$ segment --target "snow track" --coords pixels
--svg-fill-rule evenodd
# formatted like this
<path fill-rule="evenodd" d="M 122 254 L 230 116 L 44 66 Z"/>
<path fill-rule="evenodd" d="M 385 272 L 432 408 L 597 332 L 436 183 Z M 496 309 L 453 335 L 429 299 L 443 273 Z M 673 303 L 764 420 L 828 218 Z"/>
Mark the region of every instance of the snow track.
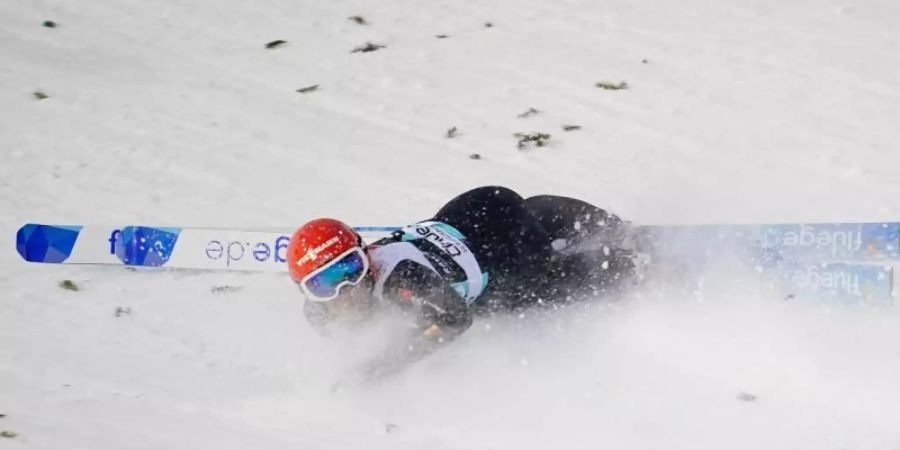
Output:
<path fill-rule="evenodd" d="M 390 224 L 429 217 L 446 199 L 479 184 L 504 184 L 527 195 L 551 193 L 581 197 L 642 223 L 898 220 L 900 216 L 896 118 L 900 116 L 900 8 L 887 2 L 714 2 L 610 1 L 434 2 L 140 1 L 66 2 L 39 0 L 0 3 L 0 211 L 0 430 L 16 434 L 0 440 L 1 448 L 67 449 L 252 448 L 391 449 L 676 448 L 892 449 L 900 446 L 896 310 L 785 301 L 738 274 L 712 274 L 699 292 L 649 288 L 623 299 L 478 321 L 460 341 L 385 384 L 331 393 L 332 382 L 361 355 L 346 342 L 324 340 L 307 328 L 296 288 L 281 276 L 162 272 L 28 265 L 18 260 L 11 237 L 21 223 L 138 223 L 249 227 L 291 226 L 317 216 L 336 215 L 356 224 Z M 550 132 L 550 146 L 519 152 L 514 132 Z M 350 53 L 366 41 L 386 46 L 372 53 Z M 597 82 L 628 83 L 625 90 L 600 90 Z M 78 292 L 59 288 L 65 278 L 75 282 Z M 288 44 L 266 50 L 276 38 Z"/>

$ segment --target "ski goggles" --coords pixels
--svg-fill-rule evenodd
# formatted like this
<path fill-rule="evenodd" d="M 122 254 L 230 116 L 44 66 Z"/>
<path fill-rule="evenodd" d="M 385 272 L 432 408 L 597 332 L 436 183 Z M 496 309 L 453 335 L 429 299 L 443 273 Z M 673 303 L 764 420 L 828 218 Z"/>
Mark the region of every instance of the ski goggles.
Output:
<path fill-rule="evenodd" d="M 338 296 L 341 288 L 346 285 L 356 285 L 365 277 L 369 267 L 368 259 L 361 247 L 353 247 L 340 255 L 325 265 L 312 272 L 301 280 L 299 284 L 306 296 L 311 300 L 321 302 L 332 300 Z"/>

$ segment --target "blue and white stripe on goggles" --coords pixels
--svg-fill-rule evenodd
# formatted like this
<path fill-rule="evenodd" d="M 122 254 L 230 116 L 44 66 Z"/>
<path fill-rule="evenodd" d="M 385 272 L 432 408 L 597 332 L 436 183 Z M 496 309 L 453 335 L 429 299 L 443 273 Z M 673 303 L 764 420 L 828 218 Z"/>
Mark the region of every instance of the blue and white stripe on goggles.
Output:
<path fill-rule="evenodd" d="M 361 247 L 353 247 L 340 255 L 325 265 L 317 269 L 302 279 L 299 285 L 309 299 L 314 301 L 321 302 L 332 300 L 338 296 L 342 287 L 346 285 L 357 285 L 365 276 L 369 267 L 369 261 Z"/>

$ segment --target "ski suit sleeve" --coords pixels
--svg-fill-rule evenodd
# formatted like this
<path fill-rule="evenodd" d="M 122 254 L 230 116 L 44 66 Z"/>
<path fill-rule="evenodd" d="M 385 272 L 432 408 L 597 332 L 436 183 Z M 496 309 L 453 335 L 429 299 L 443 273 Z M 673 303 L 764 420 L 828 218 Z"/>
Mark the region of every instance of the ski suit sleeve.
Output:
<path fill-rule="evenodd" d="M 400 263 L 386 281 L 384 286 L 383 297 L 396 303 L 404 315 L 408 315 L 415 326 L 405 341 L 391 347 L 381 356 L 370 361 L 361 368 L 361 376 L 368 381 L 374 381 L 396 373 L 450 342 L 469 328 L 472 323 L 472 314 L 463 298 L 459 296 L 449 283 L 429 268 L 416 262 L 408 260 Z"/>
<path fill-rule="evenodd" d="M 464 300 L 447 281 L 424 265 L 410 260 L 400 262 L 384 284 L 383 297 L 394 301 L 400 308 L 403 313 L 412 316 L 419 330 L 444 340 L 451 340 L 468 329 L 472 322 L 471 312 Z"/>

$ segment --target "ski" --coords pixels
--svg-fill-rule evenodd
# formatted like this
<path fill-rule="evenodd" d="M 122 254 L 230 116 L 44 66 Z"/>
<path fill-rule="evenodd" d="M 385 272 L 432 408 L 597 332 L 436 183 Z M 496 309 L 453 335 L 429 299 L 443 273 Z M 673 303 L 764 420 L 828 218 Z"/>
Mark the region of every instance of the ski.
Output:
<path fill-rule="evenodd" d="M 730 251 L 768 261 L 792 260 L 797 261 L 844 261 L 867 262 L 900 260 L 900 222 L 879 222 L 873 223 L 768 224 L 748 225 L 710 225 L 646 226 L 638 227 L 639 239 L 643 239 L 643 245 L 651 246 L 656 254 L 697 255 L 704 251 L 717 252 Z"/>
<path fill-rule="evenodd" d="M 241 262 L 250 255 L 256 263 L 284 262 L 282 254 L 292 231 L 289 227 L 259 230 L 177 227 L 66 225 L 26 224 L 17 231 L 16 248 L 25 261 L 49 263 L 123 263 L 128 265 L 184 267 L 211 269 L 258 270 L 259 265 Z M 661 257 L 675 258 L 701 265 L 703 260 L 726 251 L 767 266 L 783 261 L 826 262 L 869 262 L 900 261 L 900 222 L 879 223 L 848 223 L 804 224 L 633 226 L 631 232 L 636 250 Z M 402 227 L 396 226 L 354 227 L 364 238 L 376 239 Z"/>
<path fill-rule="evenodd" d="M 632 226 L 630 234 L 636 251 L 648 254 L 656 261 L 674 262 L 697 273 L 718 262 L 723 254 L 728 254 L 796 295 L 890 304 L 894 299 L 900 275 L 900 222 L 879 223 L 844 223 L 800 224 Z M 287 272 L 285 254 L 292 229 L 247 230 L 180 227 L 68 225 L 26 224 L 17 231 L 16 249 L 25 261 L 40 263 L 120 265 L 182 269 L 269 272 Z M 354 227 L 369 243 L 401 227 L 389 226 Z"/>
<path fill-rule="evenodd" d="M 247 231 L 228 229 L 177 227 L 69 225 L 25 224 L 17 231 L 16 250 L 25 261 L 36 263 L 122 265 L 182 269 L 286 272 L 285 253 L 292 231 L 287 229 L 280 231 Z M 356 227 L 357 231 L 367 240 L 375 240 L 396 228 L 389 227 Z"/>

